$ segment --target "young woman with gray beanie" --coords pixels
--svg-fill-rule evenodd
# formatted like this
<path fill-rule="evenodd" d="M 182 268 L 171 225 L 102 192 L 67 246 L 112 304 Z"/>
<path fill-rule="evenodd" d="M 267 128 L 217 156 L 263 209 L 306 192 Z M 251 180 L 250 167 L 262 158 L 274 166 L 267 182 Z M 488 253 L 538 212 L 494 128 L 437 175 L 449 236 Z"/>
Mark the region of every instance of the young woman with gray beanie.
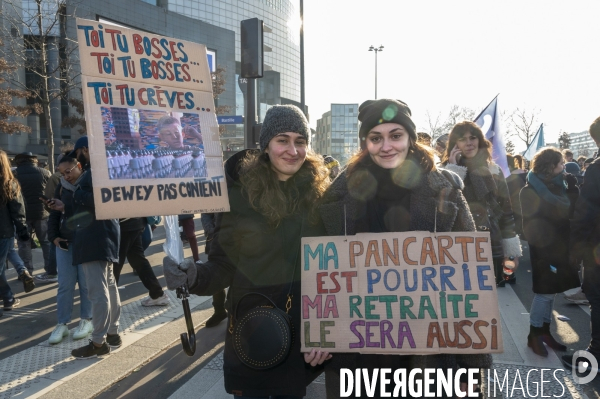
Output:
<path fill-rule="evenodd" d="M 358 118 L 361 123 L 359 133 L 361 150 L 349 160 L 348 166 L 337 178 L 328 189 L 319 210 L 328 235 L 337 236 L 346 234 L 418 231 L 475 231 L 475 226 L 466 201 L 462 194 L 460 178 L 452 173 L 436 170 L 433 150 L 418 143 L 410 108 L 402 101 L 390 99 L 369 100 L 360 105 Z M 387 368 L 394 370 L 431 367 L 445 369 L 463 367 L 485 368 L 491 366 L 491 355 L 453 355 L 447 354 L 426 356 L 371 355 L 336 353 L 325 366 L 327 399 L 340 398 L 340 369 L 345 368 L 353 370 L 360 368 L 369 370 Z M 381 392 L 378 386 L 374 392 Z M 400 348 L 398 354 L 403 354 Z"/>
<path fill-rule="evenodd" d="M 306 394 L 306 387 L 319 370 L 313 369 L 331 356 L 326 352 L 300 353 L 300 330 L 300 245 L 301 237 L 325 235 L 314 204 L 322 197 L 329 183 L 329 173 L 321 157 L 308 149 L 310 129 L 303 113 L 295 106 L 283 105 L 270 108 L 264 120 L 260 136 L 260 150 L 246 150 L 229 159 L 225 164 L 231 212 L 222 214 L 216 222 L 215 235 L 206 263 L 194 264 L 189 260 L 178 266 L 165 259 L 165 277 L 169 288 L 174 289 L 187 282 L 191 293 L 199 295 L 214 295 L 229 286 L 227 304 L 232 332 L 234 309 L 241 314 L 255 307 L 269 304 L 265 298 L 257 295 L 241 298 L 248 293 L 264 294 L 281 310 L 290 304 L 289 314 L 296 335 L 287 359 L 271 368 L 262 371 L 249 367 L 240 360 L 234 350 L 233 333 L 226 332 L 224 359 L 225 390 L 237 398 L 266 398 L 271 397 L 300 398 Z"/>

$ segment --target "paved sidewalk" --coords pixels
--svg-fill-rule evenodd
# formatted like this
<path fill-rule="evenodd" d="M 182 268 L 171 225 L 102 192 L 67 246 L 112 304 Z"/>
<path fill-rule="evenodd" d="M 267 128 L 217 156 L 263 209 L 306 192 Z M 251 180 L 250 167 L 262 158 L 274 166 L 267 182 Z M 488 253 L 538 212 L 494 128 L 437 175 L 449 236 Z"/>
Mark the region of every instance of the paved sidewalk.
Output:
<path fill-rule="evenodd" d="M 51 345 L 46 341 L 0 361 L 0 399 L 17 398 L 72 398 L 77 399 L 92 398 L 148 361 L 179 340 L 179 334 L 186 331 L 181 303 L 173 291 L 165 291 L 171 300 L 169 306 L 151 307 L 143 307 L 140 300 L 122 306 L 119 330 L 123 340 L 123 345 L 103 358 L 76 360 L 71 355 L 71 350 L 86 344 L 88 339 L 72 340 L 72 332 L 59 344 Z M 204 321 L 212 312 L 211 297 L 190 296 L 189 301 L 194 321 Z"/>

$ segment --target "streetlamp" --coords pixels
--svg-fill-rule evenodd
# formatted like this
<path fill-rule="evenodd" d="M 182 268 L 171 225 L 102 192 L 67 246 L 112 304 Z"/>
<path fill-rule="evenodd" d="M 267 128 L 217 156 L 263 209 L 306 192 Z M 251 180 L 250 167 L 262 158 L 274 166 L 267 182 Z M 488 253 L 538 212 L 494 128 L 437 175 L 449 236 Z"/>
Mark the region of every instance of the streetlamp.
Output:
<path fill-rule="evenodd" d="M 377 53 L 381 51 L 383 51 L 384 46 L 382 45 L 378 47 L 378 48 L 371 45 L 369 49 L 369 51 L 374 51 L 375 53 L 375 99 L 377 99 Z"/>

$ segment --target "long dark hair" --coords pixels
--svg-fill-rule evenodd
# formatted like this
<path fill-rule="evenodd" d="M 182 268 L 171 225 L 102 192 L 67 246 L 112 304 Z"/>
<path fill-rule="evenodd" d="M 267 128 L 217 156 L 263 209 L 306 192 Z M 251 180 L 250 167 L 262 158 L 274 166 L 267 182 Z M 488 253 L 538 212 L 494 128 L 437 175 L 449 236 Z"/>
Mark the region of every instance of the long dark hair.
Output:
<path fill-rule="evenodd" d="M 486 158 L 488 163 L 491 163 L 492 159 L 492 143 L 485 138 L 482 131 L 478 125 L 470 121 L 464 121 L 456 124 L 452 129 L 450 133 L 447 146 L 442 158 L 442 163 L 445 164 L 447 163 L 451 152 L 457 143 L 458 140 L 467 134 L 471 134 L 477 137 L 479 141 L 478 145 L 480 153 L 482 151 L 487 151 Z"/>
<path fill-rule="evenodd" d="M 20 186 L 17 180 L 12 173 L 10 163 L 7 156 L 6 152 L 0 150 L 0 203 L 5 204 L 14 199 L 18 197 L 20 193 Z"/>
<path fill-rule="evenodd" d="M 272 168 L 267 153 L 249 152 L 241 162 L 240 175 L 240 181 L 252 207 L 266 218 L 270 226 L 277 227 L 283 219 L 295 213 L 301 208 L 308 209 L 311 221 L 316 221 L 318 215 L 316 203 L 321 199 L 330 183 L 329 172 L 323 161 L 322 157 L 309 150 L 306 154 L 306 159 L 301 167 L 285 184 L 290 186 L 288 190 L 282 190 L 277 174 Z M 310 187 L 300 190 L 299 183 L 307 182 Z"/>

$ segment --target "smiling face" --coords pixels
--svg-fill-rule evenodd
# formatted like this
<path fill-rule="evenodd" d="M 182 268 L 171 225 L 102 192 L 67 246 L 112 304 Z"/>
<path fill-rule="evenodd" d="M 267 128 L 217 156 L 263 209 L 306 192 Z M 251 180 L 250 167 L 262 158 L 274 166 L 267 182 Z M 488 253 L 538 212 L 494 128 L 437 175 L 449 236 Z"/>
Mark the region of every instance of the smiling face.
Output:
<path fill-rule="evenodd" d="M 474 158 L 478 151 L 479 147 L 479 138 L 475 135 L 468 132 L 458 139 L 456 143 L 457 147 L 461 150 L 461 155 L 468 159 Z"/>
<path fill-rule="evenodd" d="M 294 175 L 301 167 L 306 159 L 307 141 L 302 135 L 292 132 L 288 132 L 279 134 L 271 139 L 265 151 L 268 154 L 272 169 L 275 171 L 280 181 L 285 181 Z"/>
<path fill-rule="evenodd" d="M 366 148 L 373 162 L 379 166 L 386 169 L 392 169 L 401 165 L 406 158 L 410 147 L 410 139 L 409 134 L 402 125 L 394 123 L 386 123 L 374 127 L 368 134 L 366 138 Z"/>
<path fill-rule="evenodd" d="M 183 148 L 183 138 L 182 129 L 180 125 L 176 124 L 170 124 L 168 125 L 164 125 L 160 128 L 159 133 L 160 139 L 166 143 L 170 148 Z"/>

